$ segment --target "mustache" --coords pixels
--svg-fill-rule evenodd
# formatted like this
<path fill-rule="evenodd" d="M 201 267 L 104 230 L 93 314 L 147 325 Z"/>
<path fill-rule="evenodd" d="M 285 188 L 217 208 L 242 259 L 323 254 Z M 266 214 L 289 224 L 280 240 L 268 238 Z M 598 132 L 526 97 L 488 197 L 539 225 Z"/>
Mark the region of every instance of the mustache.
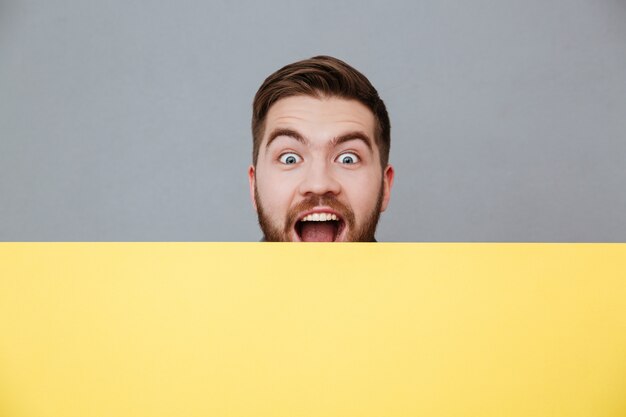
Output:
<path fill-rule="evenodd" d="M 351 228 L 355 226 L 355 217 L 352 209 L 348 206 L 342 203 L 335 196 L 327 196 L 313 195 L 301 201 L 291 208 L 287 214 L 285 227 L 285 231 L 288 232 L 298 219 L 299 214 L 305 211 L 311 210 L 321 206 L 328 207 L 337 212 L 344 222 Z"/>

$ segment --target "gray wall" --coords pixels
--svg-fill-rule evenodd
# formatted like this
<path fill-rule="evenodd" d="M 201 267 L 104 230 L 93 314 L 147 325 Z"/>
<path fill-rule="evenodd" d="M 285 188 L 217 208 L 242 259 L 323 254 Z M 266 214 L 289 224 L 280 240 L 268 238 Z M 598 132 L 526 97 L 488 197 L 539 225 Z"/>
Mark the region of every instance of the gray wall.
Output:
<path fill-rule="evenodd" d="M 393 1 L 389 4 L 370 1 L 289 1 L 7 0 L 0 2 L 0 241 L 75 241 L 255 241 L 260 235 L 248 196 L 246 170 L 252 152 L 249 126 L 251 99 L 265 76 L 286 63 L 319 54 L 330 54 L 345 60 L 367 74 L 388 105 L 392 120 L 392 161 L 397 171 L 390 209 L 384 214 L 378 236 L 383 241 L 626 241 L 626 2 L 621 0 L 553 0 Z"/>

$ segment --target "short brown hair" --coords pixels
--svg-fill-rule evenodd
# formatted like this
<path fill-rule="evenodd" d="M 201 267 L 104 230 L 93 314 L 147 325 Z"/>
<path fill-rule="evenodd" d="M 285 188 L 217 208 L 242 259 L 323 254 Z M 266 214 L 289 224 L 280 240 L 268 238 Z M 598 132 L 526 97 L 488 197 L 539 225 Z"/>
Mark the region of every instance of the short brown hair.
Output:
<path fill-rule="evenodd" d="M 380 98 L 377 91 L 363 74 L 341 60 L 328 56 L 317 56 L 312 58 L 296 62 L 283 67 L 265 79 L 255 96 L 253 103 L 252 128 L 253 142 L 253 164 L 256 165 L 260 146 L 263 138 L 266 116 L 271 106 L 280 99 L 292 96 L 304 95 L 315 97 L 335 97 L 357 100 L 371 110 L 374 115 L 376 126 L 376 135 L 375 140 L 379 149 L 381 165 L 383 169 L 387 166 L 390 146 L 390 123 L 388 114 L 384 103 Z"/>

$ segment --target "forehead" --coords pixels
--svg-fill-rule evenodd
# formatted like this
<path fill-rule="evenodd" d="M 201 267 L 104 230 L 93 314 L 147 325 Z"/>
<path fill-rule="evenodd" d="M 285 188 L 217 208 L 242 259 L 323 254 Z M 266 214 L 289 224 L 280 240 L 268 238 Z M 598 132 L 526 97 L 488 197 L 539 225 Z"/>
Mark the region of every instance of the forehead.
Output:
<path fill-rule="evenodd" d="M 375 127 L 375 121 L 373 113 L 364 105 L 356 100 L 333 97 L 325 97 L 321 98 L 306 96 L 293 96 L 278 100 L 269 110 L 266 117 L 265 137 L 275 128 L 292 128 L 307 136 L 323 138 L 329 138 L 351 131 L 361 131 L 373 139 Z"/>

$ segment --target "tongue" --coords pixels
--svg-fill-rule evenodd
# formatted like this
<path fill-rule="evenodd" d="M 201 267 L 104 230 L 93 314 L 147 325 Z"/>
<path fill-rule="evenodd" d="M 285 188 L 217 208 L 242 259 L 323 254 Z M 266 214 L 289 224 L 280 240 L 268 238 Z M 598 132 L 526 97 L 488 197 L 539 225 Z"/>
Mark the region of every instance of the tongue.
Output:
<path fill-rule="evenodd" d="M 330 242 L 334 241 L 335 237 L 336 226 L 333 223 L 335 222 L 325 222 L 303 222 L 301 229 L 301 237 L 304 242 Z"/>

